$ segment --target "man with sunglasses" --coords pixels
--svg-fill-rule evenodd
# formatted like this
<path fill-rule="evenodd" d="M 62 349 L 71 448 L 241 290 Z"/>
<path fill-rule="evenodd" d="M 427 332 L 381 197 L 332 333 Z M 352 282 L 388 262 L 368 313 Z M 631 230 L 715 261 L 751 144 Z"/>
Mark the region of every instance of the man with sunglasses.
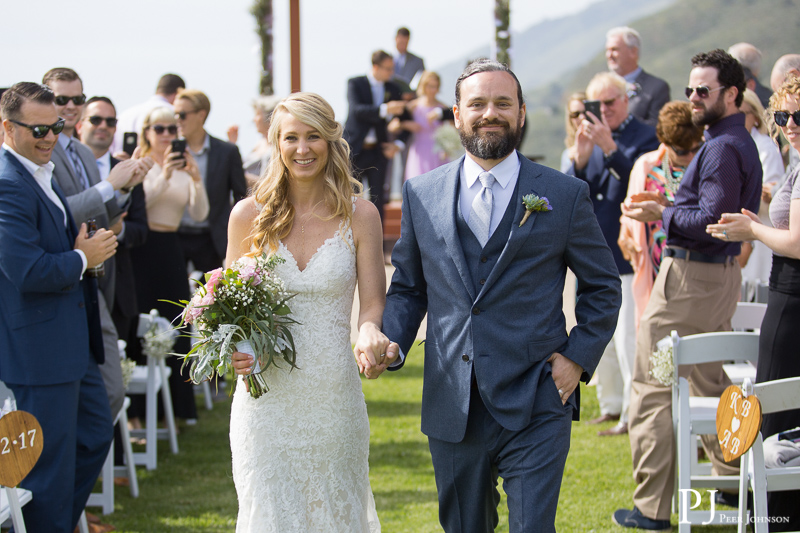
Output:
<path fill-rule="evenodd" d="M 116 166 L 105 180 L 101 179 L 95 158 L 90 149 L 76 138 L 76 126 L 81 119 L 86 98 L 83 92 L 82 80 L 74 70 L 67 68 L 53 68 L 44 75 L 43 84 L 54 90 L 56 111 L 65 121 L 64 127 L 53 150 L 52 159 L 54 164 L 53 179 L 59 186 L 66 196 L 76 225 L 95 218 L 98 228 L 114 229 L 118 233 L 121 229 L 119 219 L 129 205 L 131 189 L 143 180 L 153 161 L 133 160 Z M 98 278 L 100 315 L 106 352 L 117 353 L 117 341 L 119 337 L 110 312 L 114 305 L 115 295 L 116 266 L 115 257 L 110 257 L 104 265 L 105 276 Z M 107 389 L 112 412 L 116 415 L 125 399 L 119 358 L 109 357 L 100 369 Z"/>
<path fill-rule="evenodd" d="M 209 135 L 204 128 L 211 106 L 209 98 L 202 91 L 180 89 L 174 102 L 174 109 L 180 135 L 186 139 L 187 148 L 195 159 L 208 195 L 209 213 L 205 221 L 197 222 L 185 211 L 178 231 L 183 252 L 187 262 L 191 261 L 195 270 L 206 272 L 222 266 L 227 247 L 227 228 L 231 210 L 234 204 L 246 196 L 247 187 L 240 153 L 236 145 Z"/>
<path fill-rule="evenodd" d="M 99 319 L 96 282 L 85 274 L 87 269 L 102 263 L 115 252 L 116 240 L 112 232 L 101 228 L 89 239 L 84 224 L 74 224 L 70 207 L 59 186 L 51 180 L 54 165 L 49 159 L 64 124 L 53 105 L 54 95 L 48 87 L 24 81 L 15 85 L 0 98 L 6 142 L 0 152 L 0 379 L 14 392 L 19 409 L 33 414 L 42 426 L 43 450 L 37 464 L 21 484 L 33 493 L 33 500 L 22 509 L 27 529 L 31 533 L 72 533 L 105 460 L 112 438 L 112 416 L 98 365 L 105 359 Z M 119 360 L 115 351 L 107 356 Z"/>
<path fill-rule="evenodd" d="M 762 169 L 756 145 L 745 126 L 745 116 L 739 111 L 745 87 L 744 72 L 739 62 L 722 49 L 694 55 L 686 94 L 692 106 L 692 120 L 697 125 L 706 127 L 705 142 L 684 174 L 673 205 L 667 206 L 651 201 L 632 203 L 623 208 L 627 216 L 643 222 L 662 219 L 666 240 L 661 266 L 649 301 L 640 320 L 631 396 L 629 439 L 631 445 L 634 479 L 638 483 L 633 495 L 634 508 L 617 510 L 612 520 L 623 527 L 650 530 L 670 530 L 671 500 L 674 492 L 675 452 L 671 412 L 671 388 L 661 384 L 649 374 L 651 354 L 657 350 L 656 343 L 676 329 L 680 336 L 718 331 L 729 331 L 741 289 L 741 269 L 735 257 L 740 253 L 740 243 L 721 241 L 706 233 L 706 226 L 717 222 L 723 213 L 735 213 L 744 208 L 754 212 L 758 210 L 761 195 Z M 718 363 L 688 368 L 688 376 L 695 395 L 719 397 L 730 382 Z M 716 436 L 704 436 L 703 441 L 715 475 L 738 475 L 738 466 L 724 463 Z"/>

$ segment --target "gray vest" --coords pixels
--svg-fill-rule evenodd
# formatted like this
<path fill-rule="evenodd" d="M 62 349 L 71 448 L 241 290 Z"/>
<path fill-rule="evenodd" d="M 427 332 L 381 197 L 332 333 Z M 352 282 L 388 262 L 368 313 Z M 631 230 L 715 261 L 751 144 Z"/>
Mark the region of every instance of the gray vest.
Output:
<path fill-rule="evenodd" d="M 499 225 L 483 248 L 467 224 L 460 207 L 460 201 L 457 197 L 457 231 L 476 294 L 480 293 L 481 288 L 487 278 L 494 267 L 508 240 L 514 215 L 517 207 L 515 199 L 518 195 L 519 180 L 517 180 L 512 198 Z"/>

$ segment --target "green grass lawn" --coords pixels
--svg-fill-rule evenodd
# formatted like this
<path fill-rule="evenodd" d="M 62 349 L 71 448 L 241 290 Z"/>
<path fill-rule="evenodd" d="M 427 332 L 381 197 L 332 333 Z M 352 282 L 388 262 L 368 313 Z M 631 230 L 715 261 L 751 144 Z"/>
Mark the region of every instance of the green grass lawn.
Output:
<path fill-rule="evenodd" d="M 197 426 L 183 427 L 179 436 L 180 454 L 171 455 L 167 441 L 159 441 L 159 463 L 155 472 L 139 468 L 140 498 L 133 499 L 126 488 L 117 488 L 115 512 L 103 518 L 121 532 L 136 533 L 167 532 L 214 532 L 234 530 L 237 504 L 231 473 L 228 425 L 231 399 L 224 395 L 214 405 L 213 411 L 206 411 L 199 402 L 200 418 Z M 426 439 L 419 430 L 423 368 L 421 348 L 415 348 L 402 371 L 385 374 L 376 381 L 363 380 L 371 427 L 370 477 L 384 533 L 440 532 L 435 482 Z M 611 426 L 590 426 L 582 421 L 573 424 L 571 446 L 560 497 L 556 527 L 559 532 L 624 532 L 611 522 L 611 513 L 621 507 L 630 508 L 633 488 L 628 437 L 597 437 L 597 431 Z M 594 388 L 582 386 L 582 411 L 584 421 L 599 415 Z M 500 509 L 500 525 L 496 531 L 508 532 L 507 511 L 503 500 Z M 736 530 L 732 527 L 696 528 L 692 531 L 728 533 Z M 677 517 L 673 515 L 672 523 L 677 525 Z"/>

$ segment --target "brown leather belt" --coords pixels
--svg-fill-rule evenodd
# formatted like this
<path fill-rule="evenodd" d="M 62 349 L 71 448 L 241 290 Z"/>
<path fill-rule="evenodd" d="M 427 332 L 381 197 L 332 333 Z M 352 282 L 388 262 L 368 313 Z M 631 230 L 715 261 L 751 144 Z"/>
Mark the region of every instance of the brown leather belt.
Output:
<path fill-rule="evenodd" d="M 372 150 L 378 147 L 378 144 L 376 143 L 363 143 L 362 146 L 362 150 Z"/>

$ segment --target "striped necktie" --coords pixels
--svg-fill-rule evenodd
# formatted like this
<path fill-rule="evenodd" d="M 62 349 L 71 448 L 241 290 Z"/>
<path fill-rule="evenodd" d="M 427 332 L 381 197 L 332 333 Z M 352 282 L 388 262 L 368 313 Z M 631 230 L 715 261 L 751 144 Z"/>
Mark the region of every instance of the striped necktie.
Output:
<path fill-rule="evenodd" d="M 75 143 L 78 141 L 71 140 L 66 150 L 71 160 L 74 171 L 80 182 L 83 184 L 84 190 L 89 189 L 90 186 L 86 172 L 75 148 Z"/>

